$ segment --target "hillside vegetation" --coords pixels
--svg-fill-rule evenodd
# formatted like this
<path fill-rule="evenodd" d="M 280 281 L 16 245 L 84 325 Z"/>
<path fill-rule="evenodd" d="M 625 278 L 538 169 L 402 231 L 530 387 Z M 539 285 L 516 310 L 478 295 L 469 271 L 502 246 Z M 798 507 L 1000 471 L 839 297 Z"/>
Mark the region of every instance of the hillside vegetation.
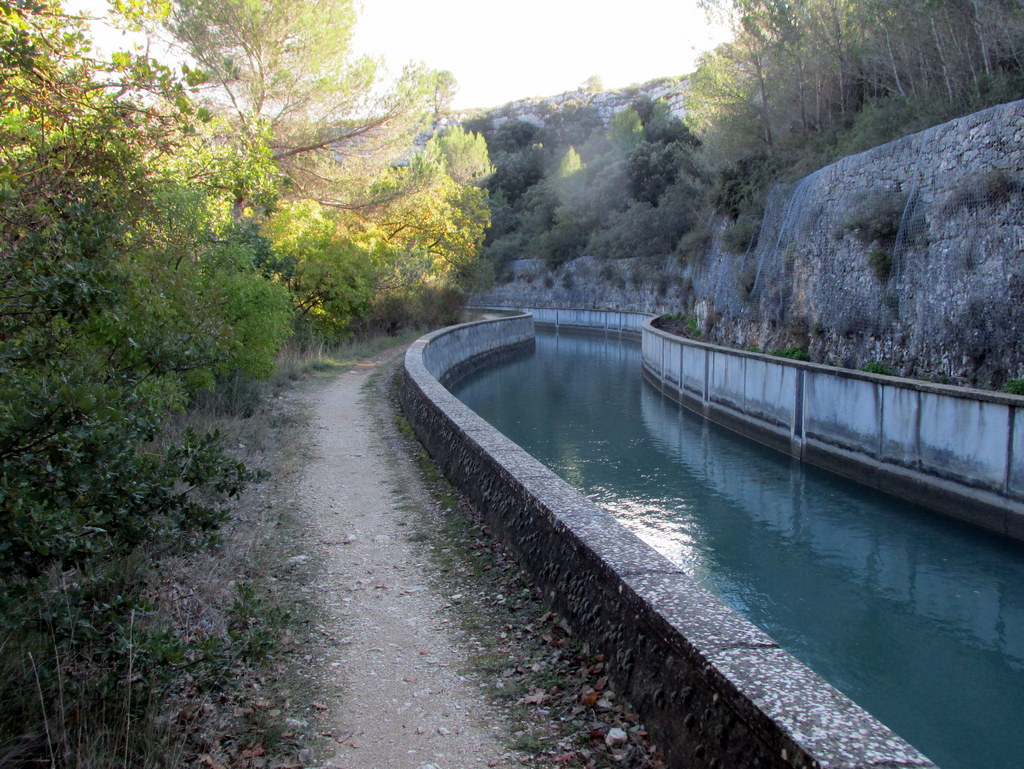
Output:
<path fill-rule="evenodd" d="M 487 118 L 466 123 L 486 136 L 495 170 L 488 183 L 492 220 L 485 249 L 499 272 L 511 259 L 538 255 L 554 265 L 584 254 L 612 257 L 625 253 L 635 256 L 653 256 L 671 252 L 682 236 L 697 224 L 703 179 L 695 154 L 700 142 L 662 103 L 642 97 L 605 124 L 596 109 L 588 104 L 567 105 L 541 126 L 522 120 L 505 121 L 496 127 Z"/>
<path fill-rule="evenodd" d="M 476 120 L 466 124 L 487 137 L 496 171 L 490 180 L 492 223 L 484 250 L 499 274 L 512 258 L 544 258 L 553 266 L 578 255 L 624 258 L 673 256 L 699 261 L 710 240 L 710 224 L 716 215 L 730 220 L 723 246 L 742 253 L 756 235 L 767 191 L 775 183 L 795 180 L 832 161 L 984 107 L 1024 97 L 1024 9 L 1019 2 L 991 0 L 705 0 L 707 13 L 730 20 L 734 38 L 703 57 L 687 81 L 686 118 L 673 118 L 661 105 L 641 98 L 606 125 L 584 101 L 566 104 L 543 122 Z"/>

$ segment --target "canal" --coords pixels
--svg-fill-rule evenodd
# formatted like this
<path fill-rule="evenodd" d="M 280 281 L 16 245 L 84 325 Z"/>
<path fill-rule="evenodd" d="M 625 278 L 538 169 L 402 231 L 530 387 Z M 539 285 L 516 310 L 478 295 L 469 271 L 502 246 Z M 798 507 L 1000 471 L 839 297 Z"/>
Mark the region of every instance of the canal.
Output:
<path fill-rule="evenodd" d="M 717 427 L 688 412 L 642 380 L 639 342 L 610 335 L 537 329 L 537 349 L 476 372 L 455 385 L 454 393 L 477 413 L 597 503 L 806 664 L 945 769 L 1008 769 L 1024 763 L 1024 547 L 809 467 Z"/>

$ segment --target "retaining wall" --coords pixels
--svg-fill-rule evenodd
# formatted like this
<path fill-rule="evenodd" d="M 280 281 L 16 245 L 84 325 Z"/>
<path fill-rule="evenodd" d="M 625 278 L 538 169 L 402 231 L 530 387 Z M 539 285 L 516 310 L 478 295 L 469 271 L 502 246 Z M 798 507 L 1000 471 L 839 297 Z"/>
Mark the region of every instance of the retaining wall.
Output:
<path fill-rule="evenodd" d="M 807 462 L 1016 539 L 1024 539 L 1024 415 L 1024 398 L 810 364 L 696 342 L 654 328 L 649 318 L 643 330 L 643 375 L 664 393 L 711 420 Z"/>
<path fill-rule="evenodd" d="M 456 399 L 438 380 L 455 381 L 452 372 L 465 372 L 481 361 L 500 354 L 504 344 L 522 348 L 533 319 L 518 317 L 455 326 L 421 338 L 407 352 L 399 385 L 399 400 L 417 436 L 446 475 L 478 506 L 496 533 L 510 547 L 557 608 L 584 639 L 605 656 L 617 681 L 624 685 L 673 767 L 690 769 L 820 767 L 852 769 L 883 766 L 934 767 L 929 760 L 781 649 L 771 638 L 728 608 L 667 560 Z"/>
<path fill-rule="evenodd" d="M 607 310 L 544 308 L 473 306 L 467 309 L 482 311 L 522 312 L 532 315 L 535 323 L 560 327 L 567 327 L 641 335 L 645 322 L 652 317 L 649 313 Z"/>

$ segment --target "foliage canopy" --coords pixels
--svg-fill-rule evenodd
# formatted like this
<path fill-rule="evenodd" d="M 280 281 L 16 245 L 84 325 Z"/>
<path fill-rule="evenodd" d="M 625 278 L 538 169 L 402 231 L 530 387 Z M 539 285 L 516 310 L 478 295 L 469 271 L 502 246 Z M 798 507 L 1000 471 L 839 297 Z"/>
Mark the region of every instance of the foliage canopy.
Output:
<path fill-rule="evenodd" d="M 458 306 L 457 288 L 477 278 L 476 253 L 489 219 L 481 181 L 490 169 L 484 142 L 470 133 L 432 141 L 420 152 L 411 151 L 412 137 L 450 80 L 412 67 L 386 95 L 376 96 L 375 62 L 346 58 L 354 15 L 352 4 L 182 0 L 170 21 L 210 80 L 200 99 L 193 90 L 204 78 L 194 67 L 179 74 L 136 51 L 114 53 L 105 61 L 92 51 L 85 21 L 67 14 L 59 0 L 0 0 L 0 454 L 0 648 L 29 648 L 36 657 L 12 660 L 0 687 L 0 751 L 24 741 L 39 752 L 24 760 L 85 766 L 71 725 L 43 738 L 40 714 L 59 714 L 70 686 L 101 717 L 112 700 L 129 703 L 134 720 L 170 677 L 184 675 L 181 659 L 202 657 L 211 647 L 134 621 L 150 614 L 143 581 L 123 577 L 159 554 L 210 543 L 234 496 L 259 475 L 230 456 L 218 434 L 172 429 L 172 418 L 222 382 L 271 374 L 280 348 L 297 327 L 331 339 L 347 333 L 395 295 L 427 296 L 448 308 Z M 117 0 L 124 24 L 151 23 L 159 2 Z M 118 763 L 140 748 L 125 737 Z"/>

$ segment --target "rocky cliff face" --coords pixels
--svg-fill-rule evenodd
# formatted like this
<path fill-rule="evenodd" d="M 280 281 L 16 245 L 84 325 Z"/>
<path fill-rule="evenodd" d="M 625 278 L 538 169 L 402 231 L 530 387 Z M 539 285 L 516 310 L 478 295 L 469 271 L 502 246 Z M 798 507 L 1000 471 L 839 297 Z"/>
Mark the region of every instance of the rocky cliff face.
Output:
<path fill-rule="evenodd" d="M 675 261 L 640 265 L 628 259 L 597 263 L 594 259 L 577 259 L 552 274 L 534 260 L 516 263 L 511 281 L 477 300 L 484 303 L 553 306 L 611 307 L 694 315 L 710 340 L 743 347 L 805 347 L 814 359 L 854 367 L 877 361 L 905 375 L 1000 386 L 1006 379 L 1024 376 L 1024 102 L 1015 102 L 980 112 L 837 162 L 792 185 L 773 189 L 756 239 L 742 255 L 724 250 L 717 235 L 704 255 L 691 265 Z"/>

